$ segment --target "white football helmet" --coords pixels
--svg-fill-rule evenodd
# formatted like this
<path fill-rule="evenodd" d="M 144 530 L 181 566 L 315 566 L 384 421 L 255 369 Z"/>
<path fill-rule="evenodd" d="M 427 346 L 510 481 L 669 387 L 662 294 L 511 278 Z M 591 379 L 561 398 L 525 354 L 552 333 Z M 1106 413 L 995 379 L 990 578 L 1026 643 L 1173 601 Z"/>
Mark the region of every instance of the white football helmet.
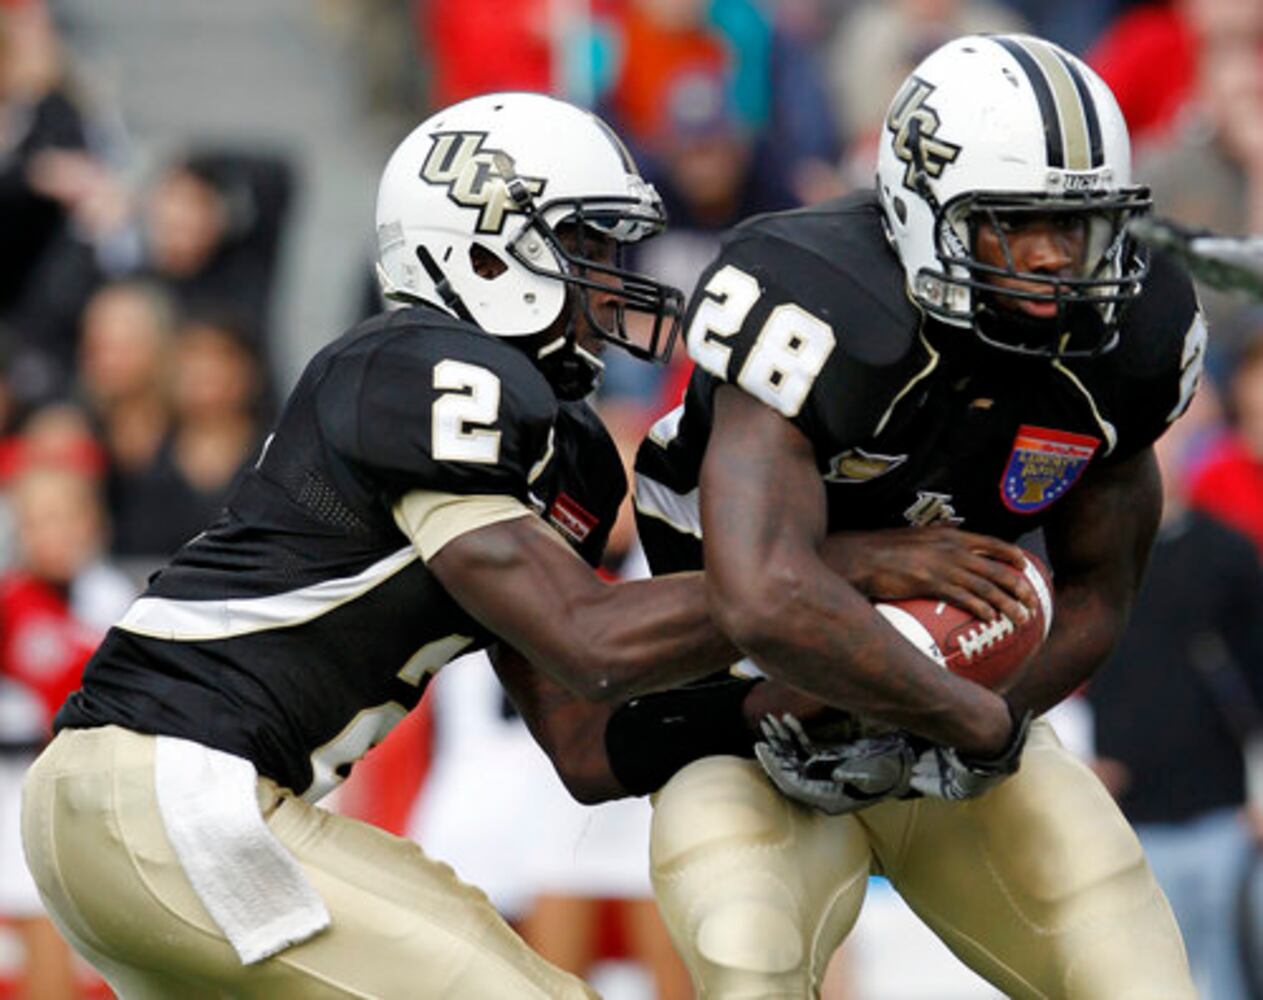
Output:
<path fill-rule="evenodd" d="M 619 266 L 588 259 L 558 238 L 558 228 L 571 224 L 588 233 L 614 240 L 620 248 L 662 231 L 666 215 L 655 189 L 643 180 L 623 143 L 601 119 L 585 110 L 544 95 L 523 92 L 489 94 L 463 101 L 431 116 L 402 141 L 383 170 L 377 201 L 378 277 L 388 301 L 426 301 L 499 337 L 526 337 L 551 327 L 566 307 L 582 305 L 595 332 L 641 356 L 658 359 L 668 356 L 684 309 L 682 292 Z M 616 290 L 619 302 L 612 322 L 598 323 L 581 289 Z M 623 322 L 627 309 L 654 317 L 647 340 L 632 341 Z M 560 347 L 597 370 L 601 363 L 574 343 L 572 320 L 565 345 L 554 341 L 540 353 L 554 354 Z M 486 268 L 487 253 L 500 263 Z M 481 256 L 485 265 L 476 270 L 474 257 Z"/>
<path fill-rule="evenodd" d="M 1023 35 L 965 36 L 941 46 L 916 67 L 895 96 L 887 116 L 879 154 L 877 185 L 888 233 L 905 270 L 910 296 L 927 312 L 949 324 L 972 327 L 988 344 L 1026 354 L 1071 356 L 1097 354 L 1115 345 L 1122 308 L 1139 293 L 1148 262 L 1127 235 L 1126 222 L 1150 207 L 1147 189 L 1132 185 L 1130 143 L 1124 119 L 1108 86 L 1082 61 L 1049 42 Z M 977 223 L 989 221 L 999 233 L 1023 213 L 1045 216 L 1071 212 L 1087 221 L 1087 251 L 1081 273 L 1068 278 L 1017 271 L 1005 241 L 1006 267 L 992 267 L 975 258 Z M 995 313 L 996 278 L 1015 278 L 1039 287 L 1040 291 L 1002 291 L 1004 296 L 1057 303 L 1056 319 L 1043 321 Z"/>

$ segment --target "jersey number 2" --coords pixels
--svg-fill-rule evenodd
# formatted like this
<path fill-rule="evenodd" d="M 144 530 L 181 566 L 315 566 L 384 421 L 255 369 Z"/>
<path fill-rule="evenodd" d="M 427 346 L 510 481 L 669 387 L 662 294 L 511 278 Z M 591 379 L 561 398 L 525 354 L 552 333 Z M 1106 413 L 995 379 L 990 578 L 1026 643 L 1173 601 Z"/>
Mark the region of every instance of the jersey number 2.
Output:
<path fill-rule="evenodd" d="M 763 324 L 735 380 L 741 388 L 790 419 L 798 414 L 819 372 L 835 346 L 836 339 L 831 326 L 794 303 L 783 303 L 773 308 Z M 705 295 L 686 334 L 690 356 L 704 369 L 720 378 L 727 379 L 732 348 L 723 342 L 738 333 L 761 294 L 756 278 L 729 264 L 715 273 L 705 287 Z"/>
<path fill-rule="evenodd" d="M 501 432 L 490 428 L 498 421 L 501 390 L 500 379 L 486 368 L 460 361 L 448 359 L 436 364 L 433 370 L 433 388 L 444 391 L 434 402 L 432 408 L 432 455 L 439 460 L 494 464 L 499 460 Z"/>

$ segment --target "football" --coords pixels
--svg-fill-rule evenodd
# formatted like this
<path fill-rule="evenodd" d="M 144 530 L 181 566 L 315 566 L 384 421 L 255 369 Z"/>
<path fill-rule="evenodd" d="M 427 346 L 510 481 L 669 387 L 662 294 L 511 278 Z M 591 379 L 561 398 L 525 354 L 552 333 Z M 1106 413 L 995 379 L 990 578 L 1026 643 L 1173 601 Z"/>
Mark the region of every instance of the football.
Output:
<path fill-rule="evenodd" d="M 1053 617 L 1051 575 L 1040 559 L 1028 552 L 1024 573 L 1038 595 L 1039 610 L 1026 622 L 1014 623 L 1004 616 L 989 623 L 945 602 L 928 599 L 911 599 L 876 603 L 875 608 L 898 631 L 922 652 L 956 674 L 1002 693 L 1017 680 L 1023 667 L 1047 636 Z"/>

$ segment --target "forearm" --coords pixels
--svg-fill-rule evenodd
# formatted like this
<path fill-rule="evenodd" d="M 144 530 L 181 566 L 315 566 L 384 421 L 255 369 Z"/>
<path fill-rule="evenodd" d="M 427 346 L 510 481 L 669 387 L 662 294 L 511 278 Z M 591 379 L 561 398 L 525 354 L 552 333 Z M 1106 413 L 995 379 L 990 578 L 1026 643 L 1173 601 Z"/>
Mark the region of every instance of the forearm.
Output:
<path fill-rule="evenodd" d="M 1140 583 L 1161 515 L 1161 485 L 1152 449 L 1145 449 L 1122 462 L 1093 471 L 1058 506 L 1043 530 L 1054 575 L 1054 616 L 1050 635 L 1008 697 L 1016 709 L 1043 713 L 1079 688 L 1107 657 L 1122 634 L 1134 596 Z"/>
<path fill-rule="evenodd" d="M 592 703 L 576 699 L 568 704 L 557 706 L 548 722 L 546 731 L 532 726 L 532 733 L 551 758 L 559 776 L 574 800 L 587 805 L 628 797 L 631 793 L 622 785 L 612 770 L 605 750 L 604 733 L 613 706 Z"/>
<path fill-rule="evenodd" d="M 703 466 L 700 492 L 708 584 L 719 627 L 771 677 L 840 708 L 914 731 L 935 741 L 983 751 L 1003 746 L 1012 726 L 1006 705 L 998 695 L 953 675 L 916 650 L 876 612 L 868 599 L 824 562 L 820 553 L 825 544 L 826 510 L 823 488 L 811 449 L 802 433 L 760 404 L 725 386 L 717 393 L 715 427 Z"/>
<path fill-rule="evenodd" d="M 455 600 L 497 636 L 579 697 L 596 702 L 620 702 L 635 695 L 702 677 L 741 658 L 712 622 L 702 575 L 695 573 L 614 584 L 603 583 L 538 517 L 521 517 L 481 528 L 455 538 L 429 559 L 429 566 Z"/>
<path fill-rule="evenodd" d="M 590 648 L 601 665 L 603 679 L 599 693 L 600 700 L 618 702 L 635 695 L 670 687 L 720 671 L 742 657 L 736 646 L 716 627 L 709 608 L 704 577 L 701 573 L 686 573 L 621 583 L 608 587 L 606 597 L 585 616 Z"/>
<path fill-rule="evenodd" d="M 1080 688 L 1107 657 L 1120 637 L 1126 621 L 1126 609 L 1104 599 L 1098 591 L 1089 586 L 1059 588 L 1056 593 L 1054 622 L 1048 637 L 1007 697 L 1016 710 L 1042 714 Z"/>
<path fill-rule="evenodd" d="M 761 681 L 727 678 L 647 695 L 616 707 L 580 699 L 534 668 L 516 651 L 502 647 L 493 657 L 498 675 L 539 745 L 547 752 L 561 780 L 575 799 L 586 804 L 654 792 L 678 770 L 697 759 L 718 754 L 750 755 L 757 730 L 758 715 L 748 717 L 751 692 L 771 686 Z M 784 709 L 810 714 L 802 709 L 803 699 L 781 688 L 790 697 L 772 701 Z"/>
<path fill-rule="evenodd" d="M 614 775 L 605 752 L 605 731 L 613 706 L 582 700 L 534 667 L 519 653 L 504 646 L 493 649 L 491 659 L 501 682 L 537 743 L 549 757 L 565 787 L 577 801 L 588 804 L 625 797 L 629 794 Z"/>
<path fill-rule="evenodd" d="M 811 585 L 791 590 L 763 621 L 753 621 L 741 634 L 745 651 L 771 677 L 802 692 L 858 715 L 912 731 L 936 742 L 982 752 L 1003 744 L 1010 727 L 1010 715 L 1001 697 L 946 670 L 916 650 L 873 609 L 870 602 L 822 565 L 811 570 Z"/>

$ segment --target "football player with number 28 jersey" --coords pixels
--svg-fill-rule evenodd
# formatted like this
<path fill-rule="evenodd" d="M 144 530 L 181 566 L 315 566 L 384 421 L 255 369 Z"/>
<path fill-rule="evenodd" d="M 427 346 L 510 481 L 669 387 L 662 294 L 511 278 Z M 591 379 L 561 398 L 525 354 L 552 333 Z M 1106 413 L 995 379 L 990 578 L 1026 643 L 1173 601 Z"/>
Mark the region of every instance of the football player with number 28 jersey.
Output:
<path fill-rule="evenodd" d="M 657 422 L 638 454 L 636 497 L 641 532 L 655 572 L 702 566 L 719 625 L 769 678 L 829 692 L 828 703 L 943 746 L 913 766 L 913 798 L 905 773 L 885 800 L 821 812 L 791 804 L 776 792 L 810 784 L 792 756 L 761 756 L 776 787 L 753 760 L 721 755 L 627 779 L 657 792 L 651 850 L 654 891 L 703 997 L 814 997 L 829 957 L 856 920 L 870 871 L 885 874 L 913 909 L 961 959 L 1008 996 L 1105 1000 L 1194 997 L 1179 932 L 1133 834 L 1105 789 L 1042 722 L 1025 723 L 1082 685 L 1118 637 L 1157 525 L 1161 499 L 1151 444 L 1188 404 L 1200 373 L 1206 333 L 1188 277 L 1167 258 L 1145 255 L 1127 238 L 1126 222 L 1148 209 L 1147 192 L 1131 185 L 1129 137 L 1113 96 L 1088 66 L 1055 46 L 1025 35 L 957 38 L 925 58 L 893 98 L 880 150 L 876 189 L 807 209 L 756 218 L 735 229 L 702 279 L 685 324 L 695 371 L 682 406 Z M 910 649 L 871 607 L 870 598 L 955 597 L 955 574 L 970 568 L 962 552 L 950 573 L 923 572 L 947 540 L 991 536 L 1007 542 L 1041 528 L 1054 575 L 1055 614 L 1049 638 L 1004 697 L 981 689 L 966 709 L 947 707 L 948 674 Z M 985 780 L 962 802 L 928 792 L 922 767 Z M 888 764 L 896 776 L 912 758 L 894 737 Z M 631 702 L 628 713 L 647 715 L 654 696 Z M 992 570 L 997 587 L 1022 594 Z M 614 770 L 633 765 L 613 752 Z"/>
<path fill-rule="evenodd" d="M 586 997 L 593 991 L 529 950 L 479 893 L 406 841 L 313 805 L 418 702 L 430 676 L 454 657 L 495 643 L 509 683 L 537 674 L 597 705 L 688 680 L 731 661 L 736 652 L 709 624 L 700 574 L 609 586 L 593 572 L 627 482 L 613 442 L 584 400 L 600 371 L 593 338 L 607 338 L 649 357 L 668 351 L 682 313 L 681 293 L 620 267 L 620 248 L 662 229 L 662 205 L 612 131 L 591 113 L 539 94 L 499 94 L 476 98 L 435 114 L 403 141 L 385 167 L 378 196 L 379 275 L 386 297 L 403 306 L 365 322 L 320 351 L 304 371 L 255 467 L 218 520 L 182 548 L 106 638 L 56 720 L 58 735 L 28 775 L 22 839 L 39 889 L 60 929 L 123 997 L 149 997 Z M 638 339 L 630 341 L 623 318 L 634 311 L 645 320 Z"/>

